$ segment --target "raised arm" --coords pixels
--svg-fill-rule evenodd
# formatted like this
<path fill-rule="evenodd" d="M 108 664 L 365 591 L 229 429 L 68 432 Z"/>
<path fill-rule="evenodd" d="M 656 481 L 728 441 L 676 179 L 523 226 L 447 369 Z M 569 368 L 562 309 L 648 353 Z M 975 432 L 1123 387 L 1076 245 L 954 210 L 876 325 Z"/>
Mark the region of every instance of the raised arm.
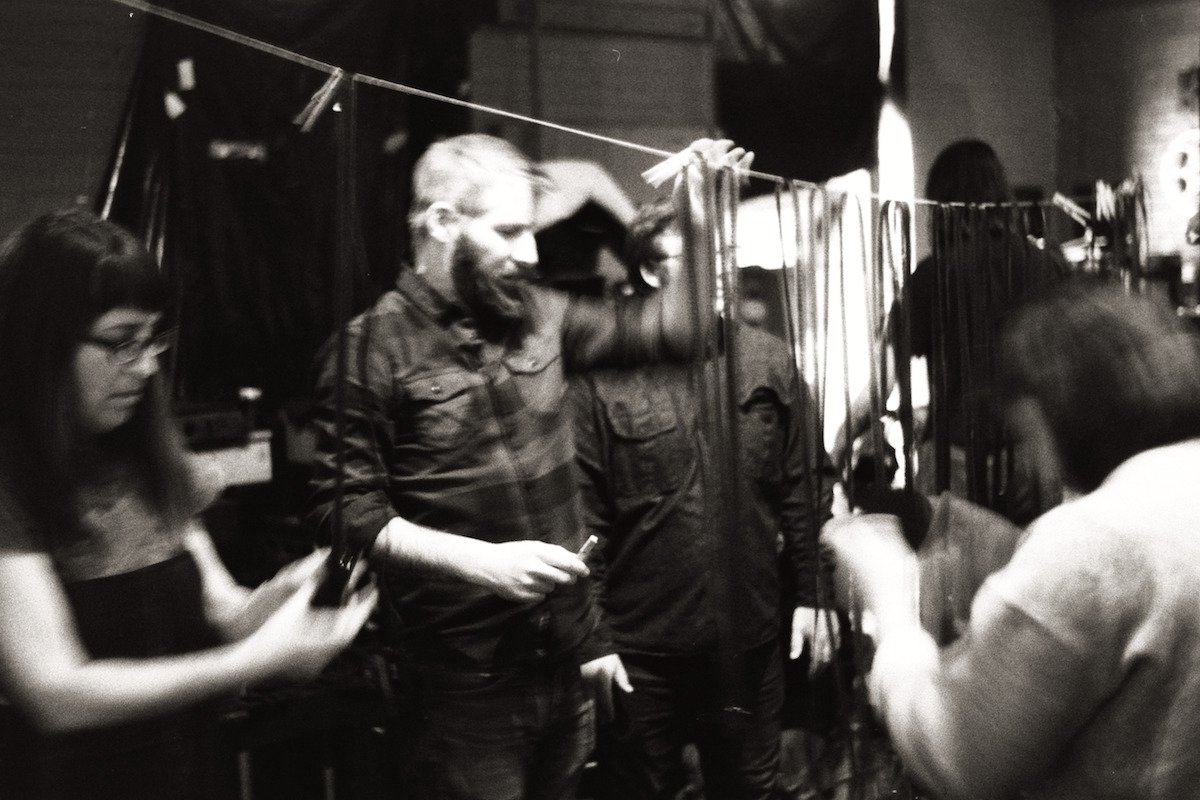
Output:
<path fill-rule="evenodd" d="M 836 550 L 840 579 L 848 582 L 877 620 L 878 645 L 869 681 L 872 701 L 886 723 L 906 767 L 941 798 L 1008 798 L 1034 781 L 1062 757 L 1063 749 L 1123 680 L 1124 634 L 1135 629 L 1113 590 L 1120 572 L 1131 597 L 1148 593 L 1139 587 L 1137 563 L 1114 563 L 1099 571 L 1087 537 L 1056 530 L 1030 548 L 1034 533 L 1007 568 L 987 582 L 973 604 L 968 631 L 957 643 L 941 650 L 919 624 L 913 599 L 914 557 L 904 542 L 894 516 L 864 515 L 831 520 L 822 536 Z"/>
<path fill-rule="evenodd" d="M 715 243 L 704 171 L 730 167 L 737 173 L 747 172 L 754 156 L 726 140 L 701 139 L 643 175 L 656 186 L 673 179 L 675 206 L 683 212 L 677 223 L 683 244 L 680 256 L 667 259 L 663 265 L 662 288 L 649 296 L 619 301 L 615 305 L 578 300 L 570 304 L 564 323 L 564 355 L 571 370 L 582 371 L 598 367 L 627 367 L 666 359 L 684 361 L 700 356 L 705 343 L 715 338 L 716 308 L 708 307 L 709 299 L 715 297 L 712 264 Z"/>
<path fill-rule="evenodd" d="M 717 221 L 710 218 L 710 205 L 701 164 L 713 171 L 731 167 L 736 174 L 748 172 L 755 154 L 734 146 L 731 140 L 700 139 L 675 157 L 686 156 L 675 179 L 674 195 L 677 207 L 686 211 L 679 221 L 684 245 L 683 264 L 669 265 L 664 287 L 655 295 L 660 305 L 661 320 L 659 329 L 667 353 L 681 359 L 696 357 L 704 343 L 695 341 L 697 329 L 715 323 L 715 316 L 697 320 L 696 313 L 708 313 L 694 302 L 693 291 L 703 300 L 714 295 L 715 275 L 710 274 L 715 243 L 713 233 Z"/>
<path fill-rule="evenodd" d="M 569 217 L 590 201 L 604 208 L 623 225 L 628 225 L 635 213 L 635 206 L 616 181 L 605 169 L 595 162 L 575 159 L 556 159 L 542 162 L 539 167 L 546 181 L 537 206 L 536 228 L 541 230 Z"/>

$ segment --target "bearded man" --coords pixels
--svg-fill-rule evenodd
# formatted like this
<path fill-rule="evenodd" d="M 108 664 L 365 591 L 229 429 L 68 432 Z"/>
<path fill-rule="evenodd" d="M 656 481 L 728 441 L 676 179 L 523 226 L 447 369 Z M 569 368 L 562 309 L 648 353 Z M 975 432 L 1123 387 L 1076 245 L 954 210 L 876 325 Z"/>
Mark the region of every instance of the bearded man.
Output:
<path fill-rule="evenodd" d="M 688 280 L 653 297 L 614 306 L 567 296 L 535 284 L 535 169 L 522 153 L 502 139 L 473 133 L 434 143 L 415 165 L 411 216 L 414 263 L 373 307 L 347 324 L 348 363 L 340 437 L 335 416 L 336 352 L 328 356 L 317 387 L 318 455 L 309 521 L 328 532 L 337 508 L 349 542 L 365 552 L 380 574 L 381 604 L 417 668 L 426 720 L 417 742 L 417 798 L 475 800 L 572 797 L 593 743 L 593 695 L 630 686 L 618 656 L 596 633 L 597 616 L 586 585 L 587 567 L 577 555 L 583 531 L 573 469 L 572 421 L 565 397 L 568 372 L 693 356 Z M 711 165 L 746 169 L 753 155 L 722 141 L 700 140 L 690 150 Z M 344 476 L 340 497 L 336 488 L 339 469 Z"/>

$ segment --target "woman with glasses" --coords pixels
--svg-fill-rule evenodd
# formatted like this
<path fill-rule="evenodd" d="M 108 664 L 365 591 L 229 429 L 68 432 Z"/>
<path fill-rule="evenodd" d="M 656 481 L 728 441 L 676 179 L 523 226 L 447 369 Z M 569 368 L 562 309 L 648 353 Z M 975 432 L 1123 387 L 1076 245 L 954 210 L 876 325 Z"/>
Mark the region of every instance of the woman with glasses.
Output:
<path fill-rule="evenodd" d="M 268 678 L 310 679 L 355 636 L 374 604 L 374 590 L 363 591 L 340 609 L 316 609 L 310 603 L 324 554 L 316 553 L 252 592 L 235 585 L 195 516 L 217 489 L 193 470 L 167 411 L 158 360 L 170 341 L 162 326 L 170 291 L 154 261 L 134 237 L 107 221 L 78 210 L 46 214 L 19 230 L 0 250 L 0 544 L 0 691 L 11 704 L 10 740 L 0 742 L 0 777 L 9 782 L 0 796 L 30 798 L 207 798 L 215 795 L 214 747 L 218 702 L 248 683 Z"/>

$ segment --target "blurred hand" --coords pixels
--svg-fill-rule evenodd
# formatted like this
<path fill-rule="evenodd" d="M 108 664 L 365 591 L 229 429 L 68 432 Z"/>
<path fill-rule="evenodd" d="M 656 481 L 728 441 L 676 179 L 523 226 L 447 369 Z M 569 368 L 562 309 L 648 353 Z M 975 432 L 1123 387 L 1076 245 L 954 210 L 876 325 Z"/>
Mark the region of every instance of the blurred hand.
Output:
<path fill-rule="evenodd" d="M 700 155 L 708 165 L 715 169 L 730 167 L 739 178 L 746 178 L 755 154 L 740 147 L 733 147 L 733 140 L 723 139 L 716 140 L 706 139 L 698 139 L 688 146 L 689 151 Z"/>
<path fill-rule="evenodd" d="M 701 138 L 692 142 L 689 146 L 642 173 L 642 177 L 653 186 L 659 187 L 669 179 L 680 175 L 688 168 L 694 165 L 696 156 L 700 157 L 707 165 L 715 169 L 730 167 L 740 179 L 746 179 L 755 154 L 740 147 L 733 147 L 733 140 Z"/>
<path fill-rule="evenodd" d="M 587 662 L 581 666 L 581 673 L 585 684 L 589 689 L 596 704 L 598 721 L 610 721 L 614 714 L 614 701 L 613 688 L 614 684 L 627 694 L 634 690 L 619 655 L 611 654 Z"/>
<path fill-rule="evenodd" d="M 839 597 L 861 602 L 883 622 L 883 618 L 912 610 L 915 589 L 916 557 L 903 538 L 898 517 L 887 514 L 859 514 L 832 518 L 822 528 L 821 541 L 833 551 L 836 559 L 835 582 Z"/>
<path fill-rule="evenodd" d="M 245 642 L 266 667 L 268 674 L 304 681 L 311 680 L 340 652 L 352 642 L 376 605 L 379 593 L 373 583 L 353 594 L 343 606 L 330 608 L 312 606 L 311 602 L 319 584 L 321 572 L 313 573 Z"/>
<path fill-rule="evenodd" d="M 840 641 L 840 626 L 837 615 L 810 607 L 797 606 L 793 612 L 789 658 L 793 660 L 800 658 L 806 643 L 809 647 L 810 655 L 808 672 L 811 677 L 832 660 Z"/>
<path fill-rule="evenodd" d="M 321 570 L 329 554 L 329 548 L 320 548 L 307 556 L 284 566 L 271 578 L 253 590 L 248 596 L 232 623 L 231 638 L 236 640 L 244 637 L 256 630 L 311 578 Z"/>
<path fill-rule="evenodd" d="M 573 553 L 560 546 L 534 540 L 495 543 L 489 550 L 486 559 L 477 565 L 480 583 L 503 598 L 519 602 L 538 602 L 558 586 L 572 584 L 578 579 L 590 575 L 586 564 Z"/>

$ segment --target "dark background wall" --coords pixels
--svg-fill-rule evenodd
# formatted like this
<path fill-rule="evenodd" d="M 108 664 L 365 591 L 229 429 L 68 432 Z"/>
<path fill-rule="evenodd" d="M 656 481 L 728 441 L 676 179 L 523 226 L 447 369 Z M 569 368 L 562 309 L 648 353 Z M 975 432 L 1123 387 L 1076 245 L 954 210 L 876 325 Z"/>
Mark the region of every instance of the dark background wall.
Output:
<path fill-rule="evenodd" d="M 111 3 L 94 0 L 4 0 L 0 5 L 0 235 L 4 235 L 36 213 L 76 202 L 91 204 L 107 167 L 112 143 L 138 57 L 145 24 L 144 15 Z"/>

